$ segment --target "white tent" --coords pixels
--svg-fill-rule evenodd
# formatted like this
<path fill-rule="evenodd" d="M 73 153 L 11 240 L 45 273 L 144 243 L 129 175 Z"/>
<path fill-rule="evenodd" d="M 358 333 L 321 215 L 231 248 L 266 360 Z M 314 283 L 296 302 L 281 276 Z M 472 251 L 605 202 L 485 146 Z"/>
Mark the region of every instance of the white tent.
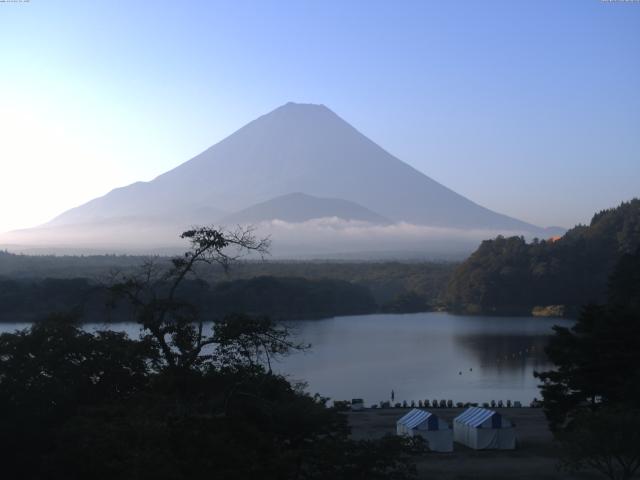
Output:
<path fill-rule="evenodd" d="M 447 423 L 430 412 L 418 409 L 413 409 L 398 420 L 396 424 L 396 429 L 397 435 L 408 436 L 421 436 L 427 443 L 430 450 L 438 452 L 449 452 L 453 451 L 453 438 L 452 431 Z"/>
<path fill-rule="evenodd" d="M 454 437 L 455 441 L 477 450 L 484 449 L 515 449 L 516 443 L 515 427 L 510 421 L 497 412 L 483 408 L 471 407 L 455 418 L 453 423 Z"/>

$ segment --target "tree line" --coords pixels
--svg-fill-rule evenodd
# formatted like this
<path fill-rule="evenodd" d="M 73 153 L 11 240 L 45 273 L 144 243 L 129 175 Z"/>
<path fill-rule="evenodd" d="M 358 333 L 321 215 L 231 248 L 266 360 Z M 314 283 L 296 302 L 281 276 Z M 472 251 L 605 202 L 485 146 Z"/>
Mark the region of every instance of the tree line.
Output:
<path fill-rule="evenodd" d="M 192 303 L 194 307 L 214 320 L 228 314 L 240 312 L 259 315 L 267 315 L 277 320 L 317 318 L 339 315 L 367 314 L 379 311 L 378 307 L 368 288 L 345 281 L 324 279 L 313 280 L 283 277 L 265 277 L 228 281 L 211 284 L 203 280 L 189 279 L 181 283 L 178 293 L 184 300 Z M 127 321 L 129 313 L 125 307 L 108 308 L 110 290 L 106 283 L 96 283 L 83 278 L 75 279 L 53 279 L 31 280 L 0 279 L 0 321 L 14 322 L 25 321 L 38 321 L 49 312 L 75 312 L 86 321 L 99 322 L 110 322 Z"/>
<path fill-rule="evenodd" d="M 379 311 L 401 313 L 425 311 L 442 305 L 445 288 L 456 264 L 443 262 L 367 262 L 246 260 L 240 259 L 229 272 L 203 265 L 198 278 L 206 284 L 189 283 L 189 287 L 220 297 L 231 295 L 244 298 L 251 307 L 260 307 L 263 313 L 282 318 L 303 318 Z M 77 292 L 90 292 L 94 295 L 97 286 L 108 284 L 114 271 L 122 273 L 133 273 L 140 264 L 152 261 L 159 268 L 169 268 L 170 257 L 156 257 L 103 255 L 93 256 L 38 256 L 18 255 L 0 251 L 0 317 L 0 321 L 16 321 L 17 317 L 28 321 L 65 303 L 82 304 L 92 316 L 103 316 L 89 305 L 100 305 L 97 297 L 86 299 Z M 274 306 L 259 305 L 259 289 L 269 289 L 272 297 L 288 298 L 295 293 L 307 298 L 309 306 L 282 312 L 268 310 Z M 217 298 L 215 304 L 226 302 L 225 298 Z M 279 302 L 277 306 L 287 308 L 286 302 Z M 353 297 L 353 302 L 346 300 L 347 295 Z"/>

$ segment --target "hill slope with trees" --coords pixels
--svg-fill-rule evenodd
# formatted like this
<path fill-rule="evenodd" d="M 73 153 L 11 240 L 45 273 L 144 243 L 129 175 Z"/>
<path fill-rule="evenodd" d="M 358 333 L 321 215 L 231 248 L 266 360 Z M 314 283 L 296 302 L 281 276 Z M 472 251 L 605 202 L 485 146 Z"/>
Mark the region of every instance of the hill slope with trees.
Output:
<path fill-rule="evenodd" d="M 570 230 L 559 239 L 537 240 L 527 243 L 523 237 L 500 237 L 484 241 L 476 251 L 456 269 L 449 283 L 445 297 L 448 307 L 453 310 L 470 313 L 512 314 L 529 314 L 541 307 L 558 306 L 549 310 L 555 314 L 574 315 L 580 306 L 589 303 L 602 303 L 606 300 L 607 279 L 621 255 L 633 253 L 640 244 L 640 199 L 634 199 L 615 208 L 601 211 L 595 215 L 588 226 L 579 225 Z"/>

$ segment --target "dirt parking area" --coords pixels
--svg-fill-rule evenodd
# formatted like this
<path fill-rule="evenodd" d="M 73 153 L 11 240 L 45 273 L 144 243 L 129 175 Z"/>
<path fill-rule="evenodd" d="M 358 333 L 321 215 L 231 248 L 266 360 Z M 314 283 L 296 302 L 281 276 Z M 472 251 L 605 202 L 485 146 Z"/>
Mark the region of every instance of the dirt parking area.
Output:
<path fill-rule="evenodd" d="M 557 469 L 558 461 L 552 435 L 547 426 L 546 420 L 541 409 L 521 408 L 495 409 L 516 424 L 518 448 L 514 451 L 476 451 L 454 442 L 454 453 L 427 453 L 416 461 L 420 477 L 425 479 L 496 480 L 506 479 L 537 480 L 582 479 L 594 480 L 603 477 L 593 474 L 571 475 Z M 357 439 L 370 438 L 378 438 L 387 434 L 395 434 L 395 422 L 410 409 L 367 409 L 360 412 L 347 413 L 352 431 L 352 437 Z M 439 409 L 428 409 L 451 424 L 454 418 L 465 409 Z"/>

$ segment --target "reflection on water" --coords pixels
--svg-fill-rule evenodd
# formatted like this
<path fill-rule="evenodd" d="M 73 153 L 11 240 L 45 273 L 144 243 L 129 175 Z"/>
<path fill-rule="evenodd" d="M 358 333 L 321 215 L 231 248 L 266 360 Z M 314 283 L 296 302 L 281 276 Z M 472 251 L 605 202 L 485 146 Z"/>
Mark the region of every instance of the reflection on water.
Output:
<path fill-rule="evenodd" d="M 394 390 L 396 400 L 447 399 L 462 401 L 518 400 L 528 404 L 534 397 L 540 397 L 533 371 L 551 368 L 543 351 L 554 324 L 570 325 L 568 320 L 521 317 L 481 317 L 457 316 L 440 313 L 424 313 L 407 315 L 373 315 L 335 318 L 318 321 L 295 322 L 295 329 L 298 339 L 313 344 L 311 353 L 286 358 L 280 365 L 280 371 L 288 373 L 292 379 L 304 379 L 309 383 L 309 392 L 317 392 L 335 399 L 362 397 L 370 404 L 389 399 L 391 390 Z"/>
<path fill-rule="evenodd" d="M 548 363 L 544 350 L 548 340 L 548 335 L 531 335 L 513 334 L 503 335 L 490 333 L 481 336 L 474 334 L 466 334 L 454 335 L 455 341 L 462 347 L 469 350 L 475 355 L 480 366 L 486 369 L 522 370 L 523 366 L 529 364 L 533 365 L 535 369 L 546 368 Z"/>
<path fill-rule="evenodd" d="M 447 399 L 462 401 L 518 400 L 526 404 L 539 395 L 533 371 L 551 368 L 543 351 L 554 324 L 570 325 L 572 321 L 527 317 L 484 317 L 456 316 L 443 313 L 422 313 L 402 315 L 371 315 L 334 318 L 290 323 L 298 340 L 313 345 L 309 352 L 292 355 L 282 360 L 276 368 L 294 380 L 306 381 L 310 392 L 337 399 L 364 398 L 368 404 L 388 399 L 393 388 L 396 400 Z M 113 330 L 125 331 L 133 338 L 140 333 L 137 324 L 110 325 Z M 0 324 L 0 332 L 24 328 L 29 324 Z M 85 327 L 90 330 L 104 328 L 104 324 L 90 324 Z"/>

